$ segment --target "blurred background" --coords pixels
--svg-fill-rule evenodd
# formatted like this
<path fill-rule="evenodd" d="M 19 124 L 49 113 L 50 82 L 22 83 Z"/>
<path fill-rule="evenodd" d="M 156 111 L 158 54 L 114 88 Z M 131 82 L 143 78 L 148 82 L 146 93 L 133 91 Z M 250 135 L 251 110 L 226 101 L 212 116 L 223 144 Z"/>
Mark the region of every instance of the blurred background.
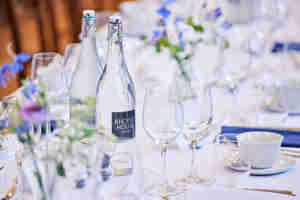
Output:
<path fill-rule="evenodd" d="M 81 28 L 81 14 L 83 9 L 94 9 L 98 11 L 97 18 L 97 28 L 105 24 L 105 20 L 110 13 L 119 9 L 120 2 L 121 3 L 129 0 L 0 0 L 0 66 L 5 63 L 13 61 L 13 56 L 9 54 L 7 46 L 12 43 L 12 47 L 15 52 L 24 52 L 32 54 L 38 52 L 47 51 L 54 51 L 63 53 L 66 44 L 78 41 Z M 0 87 L 0 98 L 9 94 L 19 87 L 21 79 L 29 75 L 29 67 L 27 66 L 25 71 L 15 78 L 11 77 L 11 79 L 7 82 L 8 86 L 7 88 Z"/>

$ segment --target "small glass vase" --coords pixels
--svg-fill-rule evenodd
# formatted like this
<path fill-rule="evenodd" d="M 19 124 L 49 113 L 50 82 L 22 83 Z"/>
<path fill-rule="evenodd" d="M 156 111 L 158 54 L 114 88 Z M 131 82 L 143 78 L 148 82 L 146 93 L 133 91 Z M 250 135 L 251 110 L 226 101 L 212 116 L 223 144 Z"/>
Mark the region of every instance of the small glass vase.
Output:
<path fill-rule="evenodd" d="M 192 84 L 193 82 L 198 80 L 197 76 L 195 75 L 195 71 L 194 69 L 191 61 L 185 61 L 184 65 L 178 66 L 180 65 L 175 66 L 176 68 L 174 72 L 173 79 L 171 83 L 170 90 L 170 94 L 171 98 L 179 98 L 179 100 L 182 100 L 190 98 L 194 96 L 195 95 Z"/>
<path fill-rule="evenodd" d="M 88 199 L 92 199 L 93 192 L 96 188 L 96 179 L 92 177 L 93 173 L 90 165 L 91 163 L 90 158 L 95 151 L 91 145 L 76 142 L 65 145 L 63 139 L 52 136 L 54 137 L 43 138 L 37 145 L 31 146 L 28 145 L 24 146 L 24 151 L 22 161 L 23 178 L 26 178 L 26 181 L 22 180 L 23 195 L 27 195 L 32 196 L 32 200 L 50 200 L 54 199 L 57 200 L 69 198 L 74 199 L 79 196 L 84 196 Z M 28 187 L 24 184 L 29 184 L 29 187 Z M 30 189 L 25 190 L 26 187 Z"/>
<path fill-rule="evenodd" d="M 32 199 L 37 200 L 49 200 L 54 199 L 54 196 L 58 179 L 56 172 L 56 163 L 53 161 L 40 159 L 42 158 L 38 156 L 37 157 L 36 152 L 32 154 L 31 150 L 27 149 L 24 157 L 22 163 L 23 176 L 22 178 L 26 178 L 26 180 L 22 180 L 22 186 L 23 190 L 21 195 L 26 196 L 32 196 Z M 25 185 L 25 184 L 29 184 L 29 187 Z M 22 161 L 17 161 L 20 162 Z"/>

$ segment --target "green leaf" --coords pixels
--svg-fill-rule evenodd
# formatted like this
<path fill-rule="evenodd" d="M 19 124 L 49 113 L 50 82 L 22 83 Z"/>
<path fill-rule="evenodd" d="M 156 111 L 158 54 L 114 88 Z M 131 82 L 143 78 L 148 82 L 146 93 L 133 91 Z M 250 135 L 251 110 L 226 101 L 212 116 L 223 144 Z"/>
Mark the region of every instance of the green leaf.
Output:
<path fill-rule="evenodd" d="M 226 49 L 230 48 L 230 44 L 228 40 L 226 40 L 225 43 L 224 48 Z"/>
<path fill-rule="evenodd" d="M 180 46 L 176 45 L 170 44 L 168 48 L 170 49 L 171 53 L 172 54 L 176 54 L 181 51 L 182 51 L 182 48 Z"/>
<path fill-rule="evenodd" d="M 28 145 L 33 145 L 34 143 L 33 139 L 30 135 L 29 133 L 25 133 L 27 134 L 27 138 L 26 143 L 27 141 Z"/>
<path fill-rule="evenodd" d="M 92 136 L 95 132 L 95 130 L 93 129 L 89 129 L 85 128 L 83 129 L 84 135 L 83 137 L 86 138 Z"/>
<path fill-rule="evenodd" d="M 169 41 L 165 38 L 161 37 L 163 38 L 160 38 L 159 42 L 161 46 L 165 47 L 169 47 L 170 45 Z"/>
<path fill-rule="evenodd" d="M 186 60 L 190 59 L 192 56 L 191 55 L 187 55 L 182 59 Z"/>
<path fill-rule="evenodd" d="M 161 46 L 160 42 L 157 42 L 155 45 L 155 49 L 157 53 L 160 53 L 161 51 Z"/>
<path fill-rule="evenodd" d="M 194 25 L 193 21 L 193 17 L 189 16 L 187 19 L 187 24 L 193 26 Z"/>
<path fill-rule="evenodd" d="M 177 64 L 181 65 L 181 61 L 177 54 L 174 54 L 172 57 L 176 60 Z"/>
<path fill-rule="evenodd" d="M 199 24 L 200 25 L 194 25 L 193 27 L 195 31 L 200 32 L 204 32 L 204 30 L 203 26 Z"/>
<path fill-rule="evenodd" d="M 18 140 L 23 144 L 25 144 L 27 141 L 25 137 L 23 136 L 18 136 Z"/>
<path fill-rule="evenodd" d="M 149 38 L 145 35 L 143 35 L 139 38 L 143 41 L 145 41 Z"/>
<path fill-rule="evenodd" d="M 56 170 L 58 175 L 62 177 L 65 177 L 65 169 L 62 162 L 58 162 L 60 163 L 57 163 Z"/>
<path fill-rule="evenodd" d="M 186 23 L 192 27 L 196 32 L 204 32 L 204 27 L 200 24 L 195 24 L 193 20 L 193 16 L 192 18 L 191 16 L 187 18 L 187 22 Z"/>

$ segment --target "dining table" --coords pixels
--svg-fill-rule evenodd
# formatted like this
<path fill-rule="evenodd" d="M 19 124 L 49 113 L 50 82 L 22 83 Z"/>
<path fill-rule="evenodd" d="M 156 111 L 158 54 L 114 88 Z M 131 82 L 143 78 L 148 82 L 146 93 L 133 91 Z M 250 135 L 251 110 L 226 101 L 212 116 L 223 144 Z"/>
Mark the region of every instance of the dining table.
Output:
<path fill-rule="evenodd" d="M 254 127 L 258 126 L 255 119 L 257 110 L 255 108 L 256 96 L 252 94 L 257 85 L 262 85 L 270 83 L 270 77 L 282 78 L 282 70 L 286 74 L 284 78 L 297 78 L 300 69 L 294 66 L 278 66 L 281 60 L 271 53 L 267 53 L 263 56 L 256 58 L 252 64 L 252 69 L 245 81 L 239 83 L 236 93 L 231 92 L 224 88 L 214 85 L 216 80 L 214 74 L 218 59 L 218 47 L 215 45 L 199 44 L 196 57 L 192 62 L 195 69 L 195 73 L 203 84 L 213 84 L 213 103 L 214 117 L 209 136 L 199 143 L 196 154 L 197 173 L 204 179 L 214 179 L 214 184 L 199 184 L 176 198 L 184 200 L 209 199 L 213 200 L 222 199 L 234 199 L 253 200 L 259 199 L 268 200 L 275 200 L 300 199 L 300 156 L 289 156 L 289 158 L 295 160 L 296 164 L 285 172 L 270 175 L 258 176 L 232 170 L 224 166 L 224 163 L 216 162 L 217 155 L 214 149 L 213 139 L 221 132 L 221 126 L 228 125 L 249 126 Z M 152 184 L 160 179 L 161 158 L 159 149 L 147 135 L 143 127 L 142 116 L 145 89 L 153 84 L 171 84 L 176 65 L 167 52 L 156 53 L 154 48 L 149 46 L 145 47 L 139 39 L 128 35 L 124 40 L 124 49 L 127 66 L 135 84 L 136 94 L 136 139 L 139 146 L 144 172 L 144 185 Z M 179 136 L 175 142 L 169 145 L 167 159 L 167 174 L 171 183 L 186 174 L 190 163 L 191 155 L 189 147 L 183 136 Z M 11 180 L 16 176 L 18 169 L 12 161 L 16 150 L 16 145 L 11 138 L 6 153 L 0 152 L 0 163 L 6 162 L 7 170 L 0 170 L 0 196 L 4 196 L 13 183 Z M 283 121 L 281 117 L 264 121 L 260 126 L 264 127 L 299 128 L 300 117 L 296 116 Z M 124 16 L 124 30 L 128 32 L 132 29 L 143 29 L 143 23 L 129 21 L 134 18 Z M 121 9 L 121 14 L 128 9 L 134 14 L 143 2 L 148 5 L 152 2 L 144 0 L 137 7 L 136 2 L 127 2 Z M 103 26 L 98 29 L 96 38 L 100 41 L 106 41 L 107 27 Z M 288 7 L 300 19 L 297 11 L 300 7 L 299 3 L 289 0 Z M 126 24 L 136 23 L 136 27 L 131 27 L 127 29 Z M 85 198 L 78 194 L 77 199 Z M 296 195 L 287 195 L 287 191 Z M 150 197 L 142 195 L 141 199 Z M 281 29 L 289 29 L 287 25 Z M 284 39 L 284 30 L 282 35 Z M 292 148 L 299 151 L 300 149 Z M 281 194 L 276 192 L 281 191 Z"/>

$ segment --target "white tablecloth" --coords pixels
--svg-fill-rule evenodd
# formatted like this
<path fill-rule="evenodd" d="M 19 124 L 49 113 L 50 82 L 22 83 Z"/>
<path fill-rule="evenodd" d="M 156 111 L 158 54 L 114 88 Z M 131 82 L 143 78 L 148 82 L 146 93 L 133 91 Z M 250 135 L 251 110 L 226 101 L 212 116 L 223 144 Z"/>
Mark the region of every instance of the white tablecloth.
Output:
<path fill-rule="evenodd" d="M 222 166 L 217 166 L 215 162 L 215 156 L 212 150 L 211 140 L 208 139 L 205 146 L 197 152 L 197 162 L 199 175 L 203 177 L 209 177 L 216 176 L 217 182 L 214 186 L 206 187 L 200 187 L 186 193 L 186 199 L 257 199 L 283 199 L 300 199 L 300 188 L 298 184 L 300 179 L 300 159 L 297 159 L 297 167 L 285 173 L 271 176 L 246 176 L 242 173 L 234 172 Z M 177 66 L 169 59 L 167 51 L 157 55 L 152 48 L 144 49 L 140 50 L 140 43 L 133 39 L 125 39 L 125 53 L 129 71 L 135 82 L 137 94 L 136 122 L 137 126 L 137 139 L 142 151 L 144 167 L 155 171 L 159 173 L 161 163 L 159 149 L 153 146 L 152 142 L 145 132 L 142 126 L 142 109 L 144 90 L 146 80 L 155 80 L 167 84 L 171 81 L 174 69 Z M 269 70 L 274 74 L 279 74 L 283 71 L 277 66 L 278 62 L 268 63 L 268 57 L 263 59 L 257 59 L 254 64 L 257 73 L 246 83 L 241 85 L 239 90 L 240 106 L 241 110 L 237 110 L 236 114 L 246 116 L 251 114 L 254 110 L 249 106 L 251 102 L 255 101 L 255 97 L 248 96 L 250 89 L 256 81 L 263 79 L 262 73 Z M 171 180 L 175 179 L 182 176 L 190 161 L 190 151 L 179 149 L 178 145 L 171 145 L 167 158 L 168 162 L 168 174 Z M 197 54 L 199 59 L 195 59 L 198 74 L 205 82 L 212 78 L 212 74 L 216 61 L 217 49 L 214 47 L 201 46 Z M 220 123 L 226 114 L 229 105 L 232 100 L 230 96 L 221 90 L 214 91 L 215 117 L 215 121 Z M 277 194 L 244 191 L 233 188 L 238 187 L 290 190 L 291 190 L 299 195 L 295 197 L 291 197 Z M 295 119 L 280 125 L 276 120 L 269 123 L 269 125 L 286 126 L 299 126 L 299 118 Z M 298 70 L 289 66 L 284 69 L 287 74 L 292 75 Z M 98 31 L 99 40 L 105 38 L 106 28 Z M 241 122 L 237 122 L 245 125 L 253 122 L 251 120 Z M 212 132 L 212 135 L 218 134 L 218 128 Z M 295 7 L 299 8 L 299 4 L 293 1 L 293 5 L 298 4 Z M 222 186 L 230 187 L 232 189 L 227 189 Z"/>
<path fill-rule="evenodd" d="M 216 164 L 215 159 L 216 156 L 212 150 L 211 138 L 220 131 L 217 128 L 212 130 L 211 137 L 204 142 L 206 145 L 197 152 L 197 158 L 198 172 L 201 177 L 216 177 L 216 184 L 212 186 L 200 186 L 192 190 L 185 193 L 185 199 L 233 199 L 253 200 L 260 199 L 267 200 L 271 199 L 276 200 L 299 199 L 300 191 L 299 183 L 300 177 L 300 159 L 297 159 L 297 163 L 296 167 L 286 173 L 270 176 L 247 176 L 243 173 L 234 172 L 222 166 Z M 155 147 L 150 139 L 146 134 L 142 126 L 142 111 L 145 82 L 145 80 L 154 79 L 166 84 L 171 81 L 175 65 L 170 60 L 166 51 L 157 56 L 153 49 L 139 50 L 140 43 L 133 39 L 126 39 L 125 48 L 125 53 L 129 71 L 135 81 L 137 94 L 136 120 L 137 130 L 136 135 L 142 154 L 144 168 L 149 169 L 159 174 L 161 161 L 159 148 Z M 174 144 L 170 146 L 167 157 L 168 175 L 171 181 L 183 175 L 187 168 L 190 160 L 190 154 L 185 145 L 178 145 Z M 198 53 L 199 58 L 195 61 L 198 68 L 199 76 L 205 81 L 209 80 L 216 62 L 216 57 L 217 51 L 215 47 L 200 46 Z M 223 90 L 216 90 L 214 94 L 215 116 L 215 121 L 220 123 L 228 110 L 228 107 L 232 99 Z M 243 188 L 241 187 L 270 189 L 291 190 L 299 196 L 291 197 L 284 195 L 269 193 L 243 191 L 235 188 Z M 250 104 L 251 100 L 247 94 L 251 85 L 251 81 L 242 85 L 239 90 L 239 96 L 245 105 Z M 270 66 L 259 59 L 256 64 L 259 65 L 259 70 L 261 73 L 271 69 L 279 74 L 283 70 L 277 67 Z M 242 114 L 247 115 L 251 113 L 251 106 L 242 111 L 236 112 L 237 115 Z M 106 28 L 98 32 L 99 39 L 105 39 Z M 280 125 L 291 126 L 299 125 L 297 118 L 293 122 Z M 285 69 L 286 72 L 296 72 L 296 69 L 292 67 Z M 255 81 L 259 79 L 260 73 L 257 73 L 252 80 Z M 14 176 L 16 169 L 10 168 L 11 176 Z M 298 2 L 293 1 L 294 8 L 298 8 Z M 149 173 L 145 173 L 145 178 L 148 178 Z M 297 9 L 295 13 L 299 13 Z M 4 182 L 1 186 L 5 186 Z M 272 122 L 278 125 L 277 122 Z"/>

